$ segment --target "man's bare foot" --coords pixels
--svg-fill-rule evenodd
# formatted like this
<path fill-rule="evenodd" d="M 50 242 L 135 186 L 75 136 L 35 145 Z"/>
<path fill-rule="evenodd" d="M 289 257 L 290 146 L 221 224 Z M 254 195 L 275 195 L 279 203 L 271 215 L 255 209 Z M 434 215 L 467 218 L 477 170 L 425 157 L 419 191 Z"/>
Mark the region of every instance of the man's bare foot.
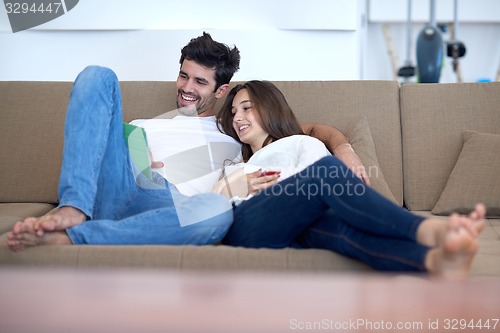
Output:
<path fill-rule="evenodd" d="M 460 219 L 465 218 L 457 215 L 450 216 L 450 224 L 448 228 L 442 245 L 434 249 L 430 250 L 427 256 L 425 265 L 427 269 L 431 274 L 436 276 L 450 279 L 463 278 L 469 274 L 474 258 L 479 248 L 479 241 L 477 237 L 473 235 L 463 226 L 456 228 L 454 226 L 460 224 Z"/>
<path fill-rule="evenodd" d="M 417 242 L 430 247 L 434 247 L 442 245 L 449 229 L 465 228 L 472 236 L 476 237 L 481 233 L 485 226 L 486 207 L 482 204 L 477 204 L 472 212 L 467 216 L 455 214 L 450 215 L 448 219 L 437 217 L 432 217 L 427 219 L 422 222 L 417 231 Z"/>
<path fill-rule="evenodd" d="M 10 249 L 15 252 L 23 250 L 29 247 L 44 245 L 54 245 L 58 244 L 63 245 L 70 245 L 72 244 L 70 239 L 64 231 L 58 231 L 46 232 L 41 236 L 37 236 L 34 227 L 34 220 L 29 219 L 22 222 L 18 222 L 14 225 L 13 230 L 7 237 L 7 243 Z"/>
<path fill-rule="evenodd" d="M 7 236 L 7 242 L 10 249 L 14 251 L 18 251 L 31 246 L 58 243 L 63 240 L 65 244 L 71 244 L 64 230 L 82 223 L 86 220 L 86 215 L 76 208 L 68 206 L 64 206 L 53 210 L 41 217 L 30 217 L 15 223 L 10 234 Z M 61 235 L 68 239 L 61 239 Z M 47 233 L 47 237 L 43 236 Z M 58 231 L 63 233 L 56 233 Z"/>
<path fill-rule="evenodd" d="M 55 209 L 43 216 L 38 218 L 28 218 L 23 221 L 23 223 L 28 222 L 33 224 L 33 227 L 37 236 L 43 236 L 44 232 L 49 231 L 62 231 L 68 228 L 78 225 L 82 223 L 86 220 L 86 215 L 78 209 L 70 206 L 63 206 Z M 14 228 L 12 232 L 15 232 Z"/>

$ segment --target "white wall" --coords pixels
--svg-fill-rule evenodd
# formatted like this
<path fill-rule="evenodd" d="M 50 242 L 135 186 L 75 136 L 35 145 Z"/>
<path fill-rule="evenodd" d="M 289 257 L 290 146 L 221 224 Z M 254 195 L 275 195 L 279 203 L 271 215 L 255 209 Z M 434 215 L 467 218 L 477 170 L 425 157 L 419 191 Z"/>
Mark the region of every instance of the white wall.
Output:
<path fill-rule="evenodd" d="M 81 69 L 90 64 L 97 64 L 113 68 L 122 80 L 176 80 L 180 50 L 189 40 L 205 31 L 210 32 L 216 40 L 237 45 L 242 55 L 241 68 L 234 80 L 262 79 L 277 80 L 322 80 L 393 79 L 392 70 L 382 30 L 382 24 L 388 23 L 400 65 L 404 63 L 406 39 L 405 28 L 407 0 L 254 0 L 250 2 L 227 0 L 192 0 L 188 2 L 179 0 L 145 0 L 141 1 L 121 0 L 81 0 L 75 8 L 63 16 L 45 24 L 22 32 L 12 33 L 5 10 L 0 6 L 0 81 L 27 80 L 72 81 Z M 481 78 L 494 79 L 500 62 L 500 0 L 459 0 L 460 39 L 467 46 L 467 54 L 460 63 L 465 81 L 475 81 Z M 429 0 L 413 0 L 414 15 L 413 42 L 428 17 Z M 437 18 L 439 22 L 449 22 L 452 18 L 453 0 L 436 0 L 438 5 Z M 447 59 L 440 82 L 454 82 L 456 78 Z M 411 57 L 415 64 L 415 49 Z"/>
<path fill-rule="evenodd" d="M 256 78 L 274 80 L 335 80 L 360 78 L 360 49 L 358 25 L 359 2 L 350 0 L 294 0 L 256 0 L 249 2 L 222 0 L 216 1 L 194 0 L 188 2 L 182 1 L 145 0 L 140 2 L 127 0 L 82 0 L 75 8 L 59 18 L 38 27 L 12 34 L 5 12 L 0 13 L 0 80 L 53 80 L 72 81 L 81 69 L 90 64 L 97 64 L 114 68 L 121 80 L 175 80 L 179 68 L 178 61 L 181 48 L 192 38 L 200 35 L 204 30 L 211 33 L 214 39 L 230 44 L 237 44 L 242 56 L 241 69 L 234 79 L 243 80 Z"/>

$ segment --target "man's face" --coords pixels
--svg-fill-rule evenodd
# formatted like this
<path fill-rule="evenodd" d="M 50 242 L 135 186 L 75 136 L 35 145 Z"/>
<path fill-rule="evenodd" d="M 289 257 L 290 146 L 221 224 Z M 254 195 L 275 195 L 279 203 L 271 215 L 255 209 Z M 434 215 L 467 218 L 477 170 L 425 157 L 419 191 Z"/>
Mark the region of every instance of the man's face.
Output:
<path fill-rule="evenodd" d="M 216 84 L 215 77 L 215 69 L 208 68 L 200 65 L 193 61 L 185 59 L 182 64 L 176 83 L 177 93 L 177 107 L 180 108 L 196 109 L 198 116 L 210 116 L 214 115 L 214 110 L 217 99 L 225 95 L 228 85 L 223 85 L 214 92 Z"/>

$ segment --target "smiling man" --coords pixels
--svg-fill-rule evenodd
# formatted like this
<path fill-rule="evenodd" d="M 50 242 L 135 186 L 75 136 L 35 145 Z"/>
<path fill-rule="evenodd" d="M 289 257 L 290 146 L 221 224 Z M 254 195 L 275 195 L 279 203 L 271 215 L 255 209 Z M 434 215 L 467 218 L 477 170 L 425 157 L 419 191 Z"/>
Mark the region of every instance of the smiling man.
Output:
<path fill-rule="evenodd" d="M 177 104 L 181 114 L 171 119 L 158 118 L 136 120 L 131 123 L 145 129 L 154 162 L 151 180 L 136 170 L 137 166 L 132 162 L 123 133 L 121 93 L 117 77 L 110 69 L 94 66 L 86 68 L 77 78 L 72 89 L 65 125 L 63 160 L 59 182 L 59 206 L 44 216 L 36 218 L 32 217 L 16 222 L 7 240 L 10 250 L 19 251 L 31 246 L 50 244 L 209 244 L 218 242 L 224 237 L 233 220 L 232 207 L 223 196 L 209 192 L 220 176 L 225 161 L 239 161 L 240 144 L 217 129 L 214 113 L 216 101 L 227 94 L 230 80 L 239 68 L 240 56 L 237 48 L 214 41 L 207 32 L 200 37 L 194 38 L 182 49 L 180 61 L 181 66 L 177 80 Z M 304 131 L 319 138 L 347 164 L 362 169 L 362 164 L 342 134 L 332 127 L 319 125 L 304 125 Z"/>
<path fill-rule="evenodd" d="M 153 172 L 151 180 L 136 172 L 136 166 L 131 162 L 122 126 L 122 102 L 118 79 L 110 69 L 93 66 L 87 68 L 78 76 L 72 89 L 65 126 L 63 161 L 59 183 L 59 206 L 45 216 L 25 219 L 16 223 L 8 239 L 8 246 L 16 252 L 30 246 L 49 244 L 203 244 L 214 243 L 222 239 L 232 222 L 232 212 L 230 204 L 221 196 L 209 192 L 220 175 L 220 164 L 226 159 L 233 160 L 238 156 L 239 144 L 219 131 L 215 125 L 214 109 L 216 101 L 226 94 L 230 80 L 239 67 L 239 50 L 213 40 L 207 33 L 193 39 L 181 51 L 181 68 L 177 81 L 177 106 L 192 108 L 199 117 L 180 115 L 172 119 L 158 119 L 136 120 L 131 123 L 145 128 L 154 160 L 162 162 L 164 167 Z M 209 149 L 212 145 L 217 152 L 209 155 Z M 211 159 L 217 159 L 216 163 L 211 163 Z M 170 177 L 165 170 L 171 171 Z"/>
<path fill-rule="evenodd" d="M 178 93 L 177 106 L 179 108 L 195 108 L 198 115 L 203 116 L 210 116 L 214 115 L 214 108 L 216 100 L 224 96 L 228 88 L 228 84 L 222 84 L 217 86 L 211 69 L 199 65 L 194 60 L 184 59 L 181 64 L 181 68 L 179 74 L 176 84 Z M 216 85 L 216 92 L 212 91 Z"/>

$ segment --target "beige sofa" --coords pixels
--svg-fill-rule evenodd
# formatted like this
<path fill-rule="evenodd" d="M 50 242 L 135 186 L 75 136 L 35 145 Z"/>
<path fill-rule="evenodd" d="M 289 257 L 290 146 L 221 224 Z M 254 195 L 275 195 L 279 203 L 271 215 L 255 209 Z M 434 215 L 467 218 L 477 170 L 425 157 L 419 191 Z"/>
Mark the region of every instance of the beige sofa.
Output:
<path fill-rule="evenodd" d="M 369 167 L 375 188 L 399 204 L 420 214 L 431 214 L 438 201 L 446 201 L 440 209 L 445 211 L 455 204 L 459 207 L 468 204 L 452 198 L 456 194 L 471 195 L 465 201 L 481 198 L 481 194 L 466 184 L 460 188 L 448 183 L 464 145 L 463 130 L 472 130 L 482 133 L 500 134 L 500 83 L 431 84 L 427 85 L 403 85 L 390 81 L 342 81 L 320 82 L 291 81 L 277 82 L 301 121 L 331 124 L 348 134 L 355 148 Z M 57 201 L 57 186 L 63 140 L 63 124 L 71 86 L 69 82 L 0 82 L 0 190 L 0 265 L 32 265 L 78 267 L 128 267 L 167 268 L 183 270 L 296 270 L 303 271 L 366 270 L 367 267 L 355 261 L 324 250 L 280 249 L 248 249 L 223 246 L 47 246 L 28 249 L 19 253 L 11 253 L 6 245 L 6 236 L 14 222 L 27 216 L 41 215 L 53 208 Z M 122 86 L 125 120 L 153 117 L 175 108 L 175 82 L 122 82 Z M 490 218 L 481 237 L 481 248 L 473 267 L 473 275 L 500 275 L 500 219 Z M 489 206 L 499 209 L 500 198 L 488 196 Z M 499 167 L 487 183 L 498 184 Z M 449 193 L 446 200 L 440 198 L 446 186 Z M 490 151 L 490 156 L 500 155 L 500 151 Z M 476 156 L 478 164 L 485 159 Z M 482 169 L 479 176 L 488 175 Z M 457 174 L 466 180 L 477 181 Z"/>

